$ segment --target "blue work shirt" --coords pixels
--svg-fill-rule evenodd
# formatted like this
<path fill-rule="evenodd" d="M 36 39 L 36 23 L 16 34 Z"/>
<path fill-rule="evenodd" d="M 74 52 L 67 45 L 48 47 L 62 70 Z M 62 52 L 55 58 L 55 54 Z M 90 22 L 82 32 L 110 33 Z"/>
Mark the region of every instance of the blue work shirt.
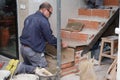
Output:
<path fill-rule="evenodd" d="M 20 37 L 20 41 L 22 45 L 24 45 L 28 46 L 34 50 L 35 51 L 41 53 L 41 52 L 45 52 L 46 42 L 48 42 L 50 44 L 55 45 L 53 46 L 57 47 L 57 41 L 56 37 L 52 34 L 52 31 L 50 27 L 50 24 L 47 17 L 46 17 L 39 11 L 37 11 L 37 12 L 27 17 L 24 22 L 24 27 L 22 33 L 22 35 Z"/>

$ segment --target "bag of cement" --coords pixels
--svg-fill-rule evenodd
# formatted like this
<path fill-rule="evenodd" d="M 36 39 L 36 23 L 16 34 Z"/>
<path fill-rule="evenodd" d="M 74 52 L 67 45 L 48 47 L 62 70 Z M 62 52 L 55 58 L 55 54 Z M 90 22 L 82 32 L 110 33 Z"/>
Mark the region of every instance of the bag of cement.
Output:
<path fill-rule="evenodd" d="M 80 80 L 97 80 L 95 72 L 93 68 L 93 63 L 86 58 L 82 60 L 81 59 L 79 66 L 80 72 L 79 76 L 80 74 Z"/>
<path fill-rule="evenodd" d="M 19 74 L 15 76 L 14 75 L 13 79 L 10 80 L 39 80 L 39 77 L 37 75 L 31 74 Z"/>

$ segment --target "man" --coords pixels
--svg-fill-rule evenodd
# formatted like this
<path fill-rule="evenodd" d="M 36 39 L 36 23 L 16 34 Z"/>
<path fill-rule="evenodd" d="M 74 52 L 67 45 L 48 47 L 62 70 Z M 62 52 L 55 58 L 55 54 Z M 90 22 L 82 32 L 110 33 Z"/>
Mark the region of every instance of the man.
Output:
<path fill-rule="evenodd" d="M 98 8 L 103 9 L 104 8 L 103 4 L 103 0 L 86 0 L 87 6 L 89 8 Z"/>
<path fill-rule="evenodd" d="M 35 67 L 40 67 L 42 68 L 47 67 L 47 62 L 45 58 L 45 52 L 46 42 L 47 42 L 52 45 L 56 47 L 57 49 L 57 41 L 56 37 L 52 34 L 52 31 L 50 27 L 50 23 L 49 23 L 48 19 L 51 15 L 53 10 L 52 6 L 49 3 L 45 2 L 43 3 L 39 6 L 39 10 L 35 13 L 27 17 L 24 22 L 24 26 L 21 37 L 20 36 L 21 50 L 21 54 L 24 60 L 24 64 L 23 62 L 20 66 L 21 68 L 16 72 L 19 73 L 24 73 L 22 72 L 29 73 L 33 73 L 37 70 L 36 69 L 38 70 L 39 69 Z"/>

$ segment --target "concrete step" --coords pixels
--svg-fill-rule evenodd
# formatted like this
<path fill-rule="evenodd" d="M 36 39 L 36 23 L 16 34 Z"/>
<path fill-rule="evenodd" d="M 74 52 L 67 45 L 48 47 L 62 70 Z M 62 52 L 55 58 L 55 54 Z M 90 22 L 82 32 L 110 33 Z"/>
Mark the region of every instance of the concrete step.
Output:
<path fill-rule="evenodd" d="M 67 43 L 69 47 L 73 47 L 85 45 L 88 45 L 89 43 L 99 31 L 100 30 L 96 30 L 84 28 L 81 32 L 71 32 L 69 31 L 61 30 L 61 37 L 63 41 Z"/>
<path fill-rule="evenodd" d="M 119 0 L 104 0 L 104 5 L 110 5 L 115 6 L 119 6 Z"/>
<path fill-rule="evenodd" d="M 104 22 L 109 19 L 99 17 L 97 16 L 89 16 L 83 15 L 79 15 L 79 16 L 75 18 L 76 17 L 73 18 L 69 18 L 71 19 L 82 20 L 95 21 L 100 22 Z"/>
<path fill-rule="evenodd" d="M 109 18 L 110 16 L 110 9 L 90 9 L 80 8 L 82 9 L 78 9 L 78 15 L 91 16 L 95 16 L 105 18 Z"/>
<path fill-rule="evenodd" d="M 68 23 L 70 23 L 79 22 L 84 24 L 84 27 L 82 28 L 86 28 L 98 30 L 99 28 L 99 24 L 100 26 L 101 22 L 95 21 L 85 20 L 79 19 L 75 18 L 77 19 L 68 19 Z"/>

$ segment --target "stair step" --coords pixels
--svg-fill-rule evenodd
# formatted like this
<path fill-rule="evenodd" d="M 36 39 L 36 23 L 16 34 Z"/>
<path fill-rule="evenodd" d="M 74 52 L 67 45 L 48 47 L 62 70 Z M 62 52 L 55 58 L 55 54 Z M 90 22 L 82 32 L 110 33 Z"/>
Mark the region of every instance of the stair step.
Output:
<path fill-rule="evenodd" d="M 88 42 L 82 41 L 74 40 L 63 38 L 62 37 L 62 41 L 64 41 L 68 46 L 69 47 L 76 48 L 77 46 L 81 46 L 88 45 Z"/>
<path fill-rule="evenodd" d="M 82 20 L 94 21 L 101 22 L 105 22 L 109 19 L 99 17 L 97 16 L 89 16 L 79 15 L 79 17 L 73 18 L 70 19 Z"/>
<path fill-rule="evenodd" d="M 73 32 L 62 30 L 61 31 L 61 36 L 63 41 L 67 43 L 69 47 L 76 47 L 77 46 L 88 45 L 89 43 L 99 31 L 100 30 L 93 30 L 85 28 L 81 31 L 79 32 Z"/>
<path fill-rule="evenodd" d="M 104 0 L 104 5 L 114 5 L 119 6 L 119 0 Z"/>
<path fill-rule="evenodd" d="M 78 10 L 78 15 L 92 16 L 96 16 L 104 18 L 109 18 L 110 16 L 110 9 L 86 9 L 82 8 Z"/>
<path fill-rule="evenodd" d="M 88 28 L 98 30 L 99 28 L 100 22 L 96 21 L 85 20 L 73 19 L 68 19 L 68 23 L 69 23 L 73 22 L 71 23 L 75 22 L 79 22 L 84 24 L 84 28 Z"/>
<path fill-rule="evenodd" d="M 72 32 L 64 30 L 61 30 L 61 37 L 64 38 L 72 40 L 83 41 L 87 41 L 88 37 L 88 34 L 86 34 L 78 32 Z"/>

